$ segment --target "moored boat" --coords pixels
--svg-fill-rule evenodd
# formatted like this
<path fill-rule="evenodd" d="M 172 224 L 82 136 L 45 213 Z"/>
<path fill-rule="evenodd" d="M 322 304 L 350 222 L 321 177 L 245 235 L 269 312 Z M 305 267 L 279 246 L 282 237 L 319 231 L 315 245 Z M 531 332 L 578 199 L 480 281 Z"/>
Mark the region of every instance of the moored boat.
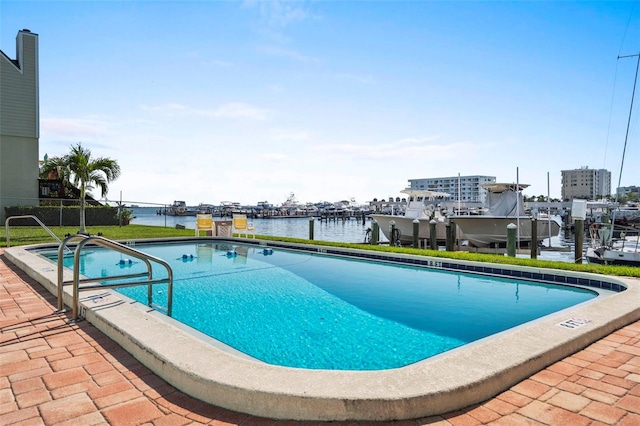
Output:
<path fill-rule="evenodd" d="M 623 224 L 624 229 L 619 230 L 619 239 L 615 241 L 617 223 L 615 214 L 619 214 L 623 211 L 619 208 L 613 211 L 612 224 L 606 222 L 590 227 L 591 246 L 587 248 L 586 257 L 589 262 L 617 265 L 636 266 L 640 267 L 640 237 L 636 229 Z M 628 57 L 638 57 L 637 62 L 634 83 L 632 93 L 623 152 L 618 181 L 618 187 L 620 187 L 633 109 L 638 72 L 640 69 L 640 53 L 638 54 L 619 57 L 617 59 Z M 618 205 L 618 190 L 616 194 L 615 204 Z M 635 235 L 626 235 L 633 229 Z M 625 214 L 623 222 L 627 222 Z"/>
<path fill-rule="evenodd" d="M 608 223 L 596 223 L 589 227 L 590 244 L 586 251 L 585 255 L 589 263 L 593 263 L 615 265 L 636 266 L 640 267 L 640 237 L 637 233 L 634 235 L 627 235 L 622 231 L 621 238 L 615 239 L 612 238 L 612 224 Z"/>
<path fill-rule="evenodd" d="M 532 242 L 532 216 L 526 215 L 521 191 L 530 185 L 524 184 L 500 183 L 492 183 L 481 185 L 488 191 L 486 200 L 487 210 L 483 215 L 458 215 L 450 216 L 451 220 L 456 223 L 470 244 L 476 247 L 500 247 L 507 244 L 507 226 L 512 223 L 516 226 L 517 239 L 522 246 L 529 246 Z M 560 224 L 554 220 L 536 220 L 536 239 L 535 243 L 549 237 L 558 235 L 560 228 Z"/>
<path fill-rule="evenodd" d="M 192 208 L 187 206 L 185 201 L 174 201 L 172 205 L 170 205 L 168 209 L 163 211 L 158 211 L 161 213 L 172 216 L 196 216 L 197 213 L 199 213 L 198 209 Z"/>
<path fill-rule="evenodd" d="M 446 217 L 439 208 L 438 203 L 442 198 L 449 197 L 448 193 L 424 190 L 406 189 L 399 192 L 409 195 L 404 215 L 390 214 L 392 215 L 380 214 L 372 214 L 369 216 L 379 224 L 379 228 L 387 239 L 391 242 L 391 229 L 390 222 L 394 221 L 397 234 L 395 240 L 400 242 L 400 244 L 411 244 L 413 241 L 413 221 L 417 219 L 419 222 L 419 239 L 429 241 L 430 239 L 430 228 L 429 224 L 432 219 L 436 221 L 436 241 L 441 242 L 446 241 Z M 458 228 L 456 234 L 458 239 L 465 239 Z"/>

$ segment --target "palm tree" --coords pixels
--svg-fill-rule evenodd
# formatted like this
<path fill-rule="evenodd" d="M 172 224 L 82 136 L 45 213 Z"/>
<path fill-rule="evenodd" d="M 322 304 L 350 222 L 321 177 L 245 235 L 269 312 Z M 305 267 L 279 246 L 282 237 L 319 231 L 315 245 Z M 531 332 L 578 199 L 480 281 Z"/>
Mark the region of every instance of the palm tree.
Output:
<path fill-rule="evenodd" d="M 43 167 L 43 173 L 47 173 L 51 170 L 55 168 L 61 176 L 60 177 L 63 181 L 73 183 L 80 191 L 80 227 L 79 234 L 87 234 L 85 222 L 85 198 L 88 191 L 94 189 L 94 185 L 100 188 L 102 197 L 106 196 L 108 189 L 108 184 L 119 177 L 120 173 L 120 167 L 116 160 L 101 157 L 94 159 L 91 158 L 91 151 L 80 144 L 71 147 L 71 151 L 68 155 L 61 157 L 56 157 L 49 159 Z"/>

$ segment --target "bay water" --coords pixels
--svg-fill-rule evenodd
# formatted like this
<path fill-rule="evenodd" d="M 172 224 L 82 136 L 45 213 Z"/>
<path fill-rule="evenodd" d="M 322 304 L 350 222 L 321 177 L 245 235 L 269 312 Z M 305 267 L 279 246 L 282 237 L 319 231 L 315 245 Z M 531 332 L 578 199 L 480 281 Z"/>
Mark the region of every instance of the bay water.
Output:
<path fill-rule="evenodd" d="M 314 240 L 323 241 L 353 243 L 363 243 L 367 229 L 371 227 L 371 220 L 367 218 L 363 224 L 361 219 L 354 219 L 321 221 L 316 217 L 313 224 L 314 232 Z M 306 217 L 289 218 L 249 219 L 254 223 L 256 235 L 260 235 L 307 239 L 309 238 L 309 226 L 310 218 Z M 133 207 L 131 224 L 166 227 L 174 228 L 178 225 L 195 230 L 196 216 L 174 216 L 157 214 L 157 209 L 152 207 Z M 551 247 L 556 248 L 565 247 L 565 250 L 543 250 L 537 258 L 541 259 L 568 262 L 574 262 L 573 245 L 573 234 L 567 230 L 561 229 L 560 234 L 551 238 Z M 547 238 L 542 244 L 549 247 L 549 242 Z M 384 234 L 380 233 L 381 241 L 386 241 Z M 214 217 L 215 220 L 231 219 Z"/>

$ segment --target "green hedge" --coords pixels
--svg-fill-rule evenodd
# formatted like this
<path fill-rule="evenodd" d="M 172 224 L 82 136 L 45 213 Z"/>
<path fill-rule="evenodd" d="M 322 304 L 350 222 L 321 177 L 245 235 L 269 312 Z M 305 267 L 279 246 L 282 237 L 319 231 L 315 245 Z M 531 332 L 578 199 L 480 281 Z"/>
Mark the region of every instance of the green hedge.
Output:
<path fill-rule="evenodd" d="M 16 216 L 31 215 L 35 216 L 48 226 L 79 226 L 80 220 L 80 208 L 75 206 L 69 207 L 33 206 L 14 206 L 12 207 L 5 207 L 6 217 Z M 93 207 L 87 206 L 85 210 L 85 221 L 87 226 L 95 226 L 118 225 L 118 209 L 114 207 Z M 17 219 L 10 222 L 10 226 L 32 226 L 36 224 L 33 219 Z"/>

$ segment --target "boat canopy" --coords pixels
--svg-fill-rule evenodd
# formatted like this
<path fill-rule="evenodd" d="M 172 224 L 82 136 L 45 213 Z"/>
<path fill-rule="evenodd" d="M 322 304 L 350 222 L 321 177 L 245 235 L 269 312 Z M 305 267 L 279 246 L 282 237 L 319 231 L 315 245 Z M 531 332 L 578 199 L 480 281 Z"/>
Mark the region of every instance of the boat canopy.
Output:
<path fill-rule="evenodd" d="M 523 216 L 525 211 L 521 190 L 529 186 L 528 184 L 496 183 L 481 185 L 488 190 L 486 201 L 486 205 L 488 210 L 488 215 L 495 216 Z"/>
<path fill-rule="evenodd" d="M 399 192 L 406 194 L 415 199 L 420 197 L 422 198 L 431 200 L 437 197 L 449 197 L 450 195 L 449 193 L 434 191 L 427 190 L 409 189 L 405 189 Z"/>
<path fill-rule="evenodd" d="M 481 184 L 481 187 L 485 188 L 490 192 L 498 192 L 498 193 L 506 191 L 510 191 L 514 192 L 523 190 L 530 186 L 529 184 L 504 183 L 503 183 L 489 183 L 485 184 Z"/>

